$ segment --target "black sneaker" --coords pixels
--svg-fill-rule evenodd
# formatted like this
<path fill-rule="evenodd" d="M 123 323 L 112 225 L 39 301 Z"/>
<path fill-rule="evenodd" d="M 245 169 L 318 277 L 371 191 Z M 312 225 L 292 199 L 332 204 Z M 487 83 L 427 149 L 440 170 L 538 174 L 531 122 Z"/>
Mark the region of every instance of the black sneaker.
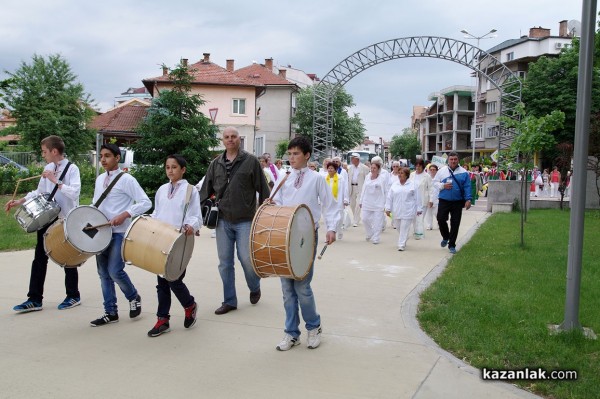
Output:
<path fill-rule="evenodd" d="M 164 333 L 166 333 L 170 331 L 169 318 L 159 317 L 154 327 L 147 333 L 149 337 L 156 337 Z"/>
<path fill-rule="evenodd" d="M 133 300 L 129 302 L 130 306 L 130 310 L 129 314 L 130 318 L 134 318 L 139 316 L 141 313 L 141 298 L 139 294 L 138 294 L 136 298 Z"/>
<path fill-rule="evenodd" d="M 104 325 L 118 322 L 119 318 L 118 319 L 118 314 L 111 314 L 105 313 L 103 316 L 97 319 L 90 322 L 90 325 L 93 327 L 103 326 Z"/>
<path fill-rule="evenodd" d="M 188 328 L 192 327 L 195 323 L 196 321 L 196 317 L 197 305 L 194 301 L 194 304 L 186 308 L 185 307 L 185 311 L 184 328 Z"/>

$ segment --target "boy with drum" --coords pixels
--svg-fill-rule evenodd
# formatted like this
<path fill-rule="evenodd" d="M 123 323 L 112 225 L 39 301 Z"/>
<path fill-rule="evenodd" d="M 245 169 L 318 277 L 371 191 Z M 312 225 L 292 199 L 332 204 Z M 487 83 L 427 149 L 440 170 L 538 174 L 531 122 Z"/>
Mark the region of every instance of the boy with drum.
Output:
<path fill-rule="evenodd" d="M 168 156 L 165 162 L 165 171 L 170 182 L 163 185 L 158 189 L 155 198 L 155 209 L 151 216 L 156 219 L 167 223 L 182 231 L 185 235 L 193 237 L 200 227 L 200 204 L 198 190 L 182 178 L 186 170 L 187 161 L 180 155 L 174 154 Z M 157 321 L 155 325 L 148 333 L 148 337 L 155 337 L 170 331 L 169 319 L 170 321 L 171 290 L 175 295 L 185 311 L 184 328 L 190 328 L 195 324 L 197 305 L 189 290 L 183 281 L 185 271 L 176 281 L 169 281 L 157 274 L 157 292 L 158 298 Z M 192 188 L 190 198 L 187 194 L 188 187 Z"/>
<path fill-rule="evenodd" d="M 45 167 L 37 189 L 28 193 L 24 198 L 9 201 L 4 208 L 7 212 L 13 207 L 22 205 L 27 201 L 43 193 L 50 193 L 56 188 L 54 199 L 60 207 L 59 217 L 65 218 L 69 211 L 78 206 L 81 186 L 80 173 L 76 165 L 70 164 L 64 176 L 60 179 L 69 162 L 64 155 L 65 144 L 61 137 L 53 135 L 45 138 L 41 141 L 41 148 L 42 156 L 47 163 Z M 34 258 L 32 263 L 28 296 L 28 300 L 14 307 L 14 311 L 22 313 L 42 310 L 43 291 L 48 262 L 48 258 L 44 246 L 44 234 L 53 223 L 49 224 L 38 230 Z M 64 267 L 65 277 L 66 297 L 63 302 L 58 305 L 58 309 L 62 310 L 71 308 L 80 305 L 80 294 L 78 288 L 78 269 Z"/>
<path fill-rule="evenodd" d="M 312 145 L 306 137 L 300 136 L 291 140 L 288 145 L 288 159 L 293 170 L 272 200 L 275 204 L 285 206 L 292 206 L 304 204 L 310 209 L 315 223 L 315 255 L 318 238 L 318 233 L 319 222 L 322 212 L 327 226 L 326 243 L 331 245 L 336 239 L 336 226 L 340 217 L 337 205 L 333 198 L 331 190 L 323 177 L 317 172 L 308 168 L 307 164 L 312 152 Z M 312 266 L 307 276 L 302 280 L 297 280 L 286 278 L 281 278 L 285 314 L 285 334 L 281 342 L 275 348 L 280 351 L 286 351 L 300 343 L 300 322 L 299 307 L 308 333 L 307 348 L 316 349 L 321 343 L 321 320 L 316 308 L 315 298 L 310 285 L 314 270 Z"/>
<path fill-rule="evenodd" d="M 112 238 L 108 247 L 102 252 L 96 256 L 98 275 L 99 273 L 104 301 L 105 314 L 90 323 L 93 328 L 111 323 L 118 322 L 117 301 L 115 290 L 115 281 L 129 302 L 129 318 L 135 318 L 141 314 L 141 298 L 124 269 L 125 265 L 121 253 L 121 248 L 124 235 L 133 217 L 142 214 L 151 208 L 152 203 L 135 178 L 118 167 L 121 153 L 119 147 L 113 144 L 102 144 L 100 152 L 100 161 L 105 172 L 96 178 L 93 201 L 95 204 L 106 190 L 110 190 L 105 198 L 98 207 L 110 222 L 112 230 Z M 115 179 L 119 179 L 112 187 L 111 185 Z"/>

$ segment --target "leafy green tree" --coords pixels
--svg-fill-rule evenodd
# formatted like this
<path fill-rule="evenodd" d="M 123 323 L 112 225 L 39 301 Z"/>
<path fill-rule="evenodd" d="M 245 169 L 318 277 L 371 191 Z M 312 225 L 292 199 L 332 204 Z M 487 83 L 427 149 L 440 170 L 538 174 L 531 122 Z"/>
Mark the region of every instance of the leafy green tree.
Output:
<path fill-rule="evenodd" d="M 333 114 L 332 145 L 339 150 L 343 152 L 347 151 L 353 148 L 364 140 L 365 128 L 358 113 L 351 116 L 348 113 L 348 108 L 354 106 L 353 97 L 342 88 L 335 92 L 333 99 Z M 314 99 L 313 87 L 307 87 L 299 91 L 296 97 L 297 110 L 295 115 L 292 119 L 293 123 L 297 124 L 296 133 L 309 137 L 312 141 L 313 131 Z"/>
<path fill-rule="evenodd" d="M 72 159 L 78 155 L 83 154 L 92 149 L 95 141 L 94 131 L 86 127 L 94 115 L 94 111 L 89 107 L 92 101 L 82 85 L 76 81 L 77 77 L 72 71 L 67 61 L 57 54 L 46 57 L 34 55 L 30 64 L 23 62 L 15 72 L 4 71 L 10 77 L 0 85 L 0 89 L 4 96 L 3 101 L 7 104 L 17 121 L 15 132 L 21 135 L 21 142 L 34 151 L 39 152 L 40 140 L 50 135 L 58 135 L 64 140 L 68 154 Z"/>
<path fill-rule="evenodd" d="M 505 117 L 497 118 L 500 122 L 504 123 L 507 128 L 514 129 L 516 133 L 510 147 L 511 157 L 520 160 L 519 164 L 513 165 L 516 170 L 522 170 L 523 176 L 527 176 L 529 171 L 533 168 L 533 162 L 534 154 L 556 146 L 556 138 L 550 133 L 562 127 L 565 120 L 565 115 L 562 111 L 554 110 L 548 115 L 537 117 L 526 113 L 524 104 L 520 103 L 515 109 L 516 114 L 520 117 L 518 120 Z M 521 245 L 524 246 L 524 223 L 526 219 L 527 205 L 527 197 L 529 192 L 527 179 L 523 177 L 521 187 Z"/>
<path fill-rule="evenodd" d="M 169 78 L 173 86 L 170 90 L 163 89 L 153 101 L 147 115 L 136 130 L 141 138 L 131 146 L 138 154 L 143 154 L 144 166 L 134 169 L 133 173 L 149 195 L 153 195 L 160 186 L 165 182 L 164 161 L 168 155 L 177 153 L 182 155 L 187 161 L 187 169 L 185 177 L 190 183 L 196 184 L 205 173 L 212 158 L 211 148 L 217 145 L 217 128 L 212 124 L 210 119 L 198 110 L 204 102 L 200 95 L 191 93 L 194 71 L 180 63 L 173 69 L 169 69 Z"/>
<path fill-rule="evenodd" d="M 557 58 L 542 57 L 535 62 L 530 64 L 527 76 L 523 83 L 522 100 L 526 105 L 528 114 L 539 117 L 550 114 L 555 110 L 561 110 L 565 115 L 564 124 L 553 133 L 557 143 L 568 142 L 573 144 L 575 127 L 577 91 L 579 54 L 580 45 L 579 38 L 574 38 L 571 46 L 563 50 Z M 593 74 L 591 114 L 593 115 L 600 111 L 600 68 L 596 67 Z M 596 66 L 600 61 L 600 34 L 597 31 L 595 43 L 597 48 L 595 54 Z"/>
<path fill-rule="evenodd" d="M 281 159 L 283 158 L 287 151 L 287 149 L 289 142 L 288 140 L 284 140 L 277 143 L 276 148 L 276 158 Z"/>
<path fill-rule="evenodd" d="M 414 163 L 416 160 L 416 156 L 421 153 L 421 145 L 418 136 L 418 132 L 414 129 L 404 128 L 401 135 L 394 135 L 391 141 L 389 150 L 393 157 L 398 158 L 404 158 L 409 160 Z"/>

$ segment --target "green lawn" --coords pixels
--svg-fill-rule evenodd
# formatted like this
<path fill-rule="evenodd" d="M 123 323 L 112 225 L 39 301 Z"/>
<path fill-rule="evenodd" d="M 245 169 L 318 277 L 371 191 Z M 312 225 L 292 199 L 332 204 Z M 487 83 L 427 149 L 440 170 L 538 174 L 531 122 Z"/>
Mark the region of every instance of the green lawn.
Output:
<path fill-rule="evenodd" d="M 12 208 L 8 215 L 4 210 L 5 205 L 12 197 L 12 195 L 7 195 L 3 196 L 0 196 L 0 205 L 1 209 L 0 222 L 0 251 L 8 251 L 30 249 L 34 248 L 36 243 L 36 233 L 26 233 L 14 218 L 14 214 L 20 208 Z M 80 200 L 80 204 L 91 204 L 91 196 L 87 195 L 83 195 Z"/>
<path fill-rule="evenodd" d="M 443 348 L 476 367 L 515 369 L 540 367 L 549 371 L 557 369 L 573 369 L 578 371 L 578 381 L 516 381 L 519 385 L 538 394 L 551 398 L 600 398 L 600 342 L 586 339 L 579 333 L 550 335 L 546 325 L 562 323 L 564 317 L 569 221 L 570 211 L 550 210 L 531 210 L 525 228 L 526 248 L 521 249 L 519 232 L 520 214 L 494 214 L 452 259 L 442 276 L 422 294 L 418 318 L 424 330 Z M 600 336 L 600 211 L 588 211 L 585 216 L 585 229 L 579 318 L 582 325 L 591 328 Z"/>

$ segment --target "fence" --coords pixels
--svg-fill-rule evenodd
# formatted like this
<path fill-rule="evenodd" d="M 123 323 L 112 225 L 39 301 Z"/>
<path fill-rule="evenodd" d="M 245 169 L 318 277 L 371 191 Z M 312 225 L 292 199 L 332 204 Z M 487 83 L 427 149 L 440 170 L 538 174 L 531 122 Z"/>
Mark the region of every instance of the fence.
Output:
<path fill-rule="evenodd" d="M 21 165 L 26 166 L 36 161 L 36 156 L 34 152 L 0 152 L 0 155 L 2 155 Z"/>

